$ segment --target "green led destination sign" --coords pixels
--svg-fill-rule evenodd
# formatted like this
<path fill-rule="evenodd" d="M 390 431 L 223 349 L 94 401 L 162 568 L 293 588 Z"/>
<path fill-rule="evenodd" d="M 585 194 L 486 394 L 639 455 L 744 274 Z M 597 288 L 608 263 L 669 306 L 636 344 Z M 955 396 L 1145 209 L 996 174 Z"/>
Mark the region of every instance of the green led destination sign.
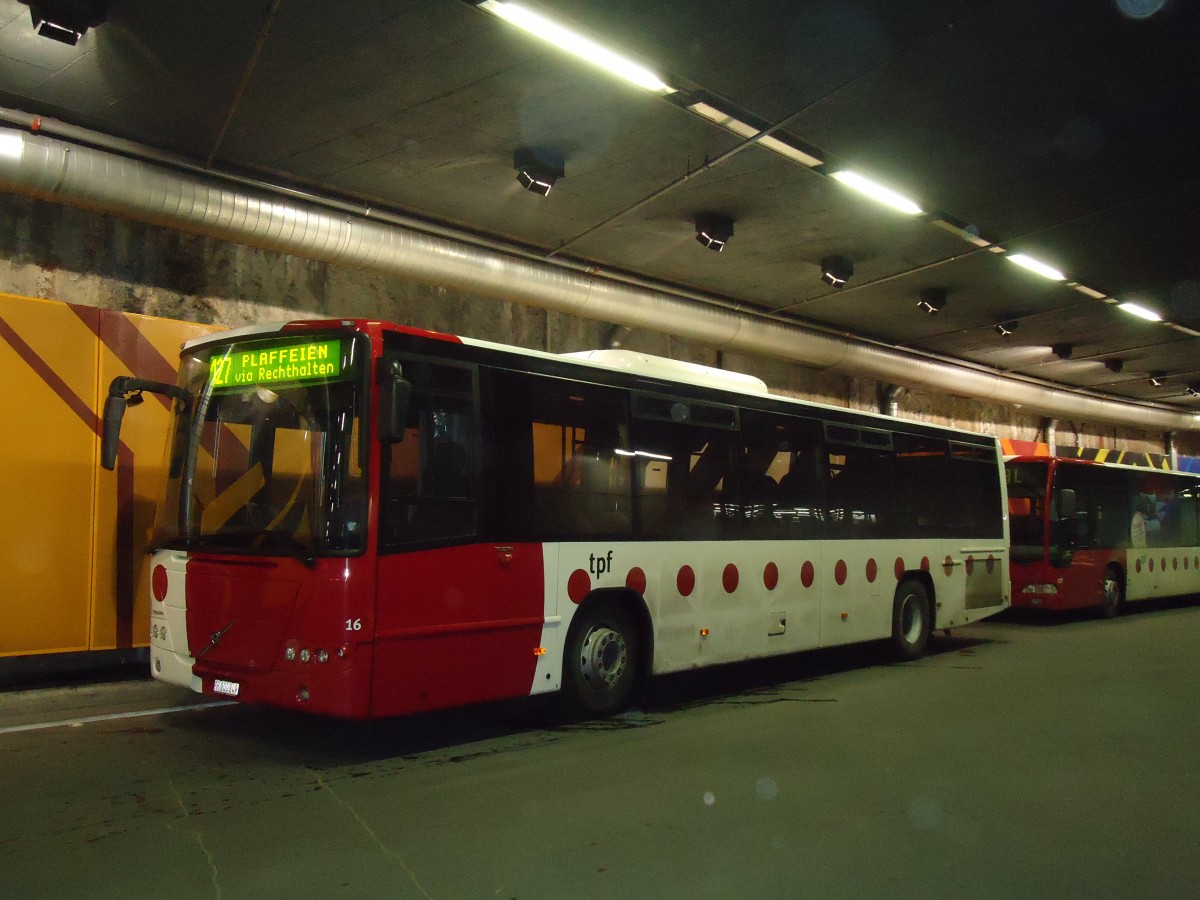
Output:
<path fill-rule="evenodd" d="M 217 388 L 284 382 L 293 382 L 335 378 L 341 374 L 340 338 L 246 350 L 235 348 L 225 354 L 211 358 L 209 376 L 212 387 Z"/>

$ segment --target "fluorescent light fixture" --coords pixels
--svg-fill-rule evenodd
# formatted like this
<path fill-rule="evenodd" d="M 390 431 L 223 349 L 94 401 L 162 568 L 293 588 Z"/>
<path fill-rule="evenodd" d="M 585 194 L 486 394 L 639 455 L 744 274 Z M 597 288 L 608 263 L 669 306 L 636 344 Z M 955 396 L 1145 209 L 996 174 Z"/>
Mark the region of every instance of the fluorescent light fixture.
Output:
<path fill-rule="evenodd" d="M 759 140 L 759 144 L 797 162 L 809 167 L 814 167 L 822 165 L 823 161 L 771 135 L 767 135 Z"/>
<path fill-rule="evenodd" d="M 703 101 L 691 104 L 688 109 L 744 138 L 752 138 L 761 133 L 759 129 Z M 767 135 L 758 141 L 759 144 L 783 156 L 808 167 L 815 167 L 823 164 L 823 161 L 772 135 Z"/>
<path fill-rule="evenodd" d="M 1060 271 L 1040 261 L 1021 253 L 1014 253 L 1007 256 L 1010 261 L 1026 269 L 1051 280 L 1062 281 L 1066 280 L 1066 275 Z"/>
<path fill-rule="evenodd" d="M 1118 307 L 1130 314 L 1151 322 L 1160 322 L 1163 320 L 1161 315 L 1153 310 L 1133 302 L 1121 302 Z"/>
<path fill-rule="evenodd" d="M 930 220 L 932 224 L 980 248 L 990 248 L 993 242 L 981 235 L 976 227 L 955 222 L 943 217 Z"/>
<path fill-rule="evenodd" d="M 6 130 L 0 132 L 0 158 L 5 158 L 17 160 L 21 160 L 25 143 L 23 135 L 17 132 Z"/>
<path fill-rule="evenodd" d="M 1073 283 L 1070 286 L 1080 293 L 1097 300 L 1103 300 L 1107 298 L 1106 293 L 1081 283 Z"/>
<path fill-rule="evenodd" d="M 856 172 L 848 170 L 842 170 L 830 174 L 834 179 L 847 186 L 889 207 L 910 215 L 917 215 L 923 212 L 920 206 L 910 199 L 887 187 L 871 179 Z"/>
<path fill-rule="evenodd" d="M 739 120 L 719 109 L 703 102 L 697 102 L 690 105 L 688 109 L 743 137 L 753 137 L 760 132 L 752 125 Z"/>
<path fill-rule="evenodd" d="M 480 8 L 549 43 L 630 82 L 647 90 L 664 95 L 674 93 L 675 89 L 666 84 L 647 68 L 553 21 L 518 4 L 496 0 L 485 0 L 479 4 Z"/>

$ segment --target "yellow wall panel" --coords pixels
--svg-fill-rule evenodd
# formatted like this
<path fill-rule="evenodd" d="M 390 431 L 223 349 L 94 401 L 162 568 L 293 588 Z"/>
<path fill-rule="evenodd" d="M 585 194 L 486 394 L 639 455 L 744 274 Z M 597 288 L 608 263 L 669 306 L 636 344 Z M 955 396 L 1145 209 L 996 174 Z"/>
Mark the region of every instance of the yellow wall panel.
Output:
<path fill-rule="evenodd" d="M 64 304 L 0 295 L 0 423 L 0 469 L 4 513 L 0 518 L 0 655 L 87 649 L 92 586 L 91 563 L 93 549 L 95 413 L 94 408 L 97 346 L 91 328 L 71 309 Z"/>
<path fill-rule="evenodd" d="M 0 517 L 0 657 L 147 645 L 149 577 L 145 564 L 157 498 L 161 495 L 168 408 L 154 395 L 125 414 L 117 472 L 99 468 L 99 433 L 104 400 L 113 377 L 127 375 L 174 383 L 180 347 L 183 341 L 214 331 L 214 327 L 0 294 L 0 421 L 6 425 L 0 439 L 0 484 L 4 515 Z"/>

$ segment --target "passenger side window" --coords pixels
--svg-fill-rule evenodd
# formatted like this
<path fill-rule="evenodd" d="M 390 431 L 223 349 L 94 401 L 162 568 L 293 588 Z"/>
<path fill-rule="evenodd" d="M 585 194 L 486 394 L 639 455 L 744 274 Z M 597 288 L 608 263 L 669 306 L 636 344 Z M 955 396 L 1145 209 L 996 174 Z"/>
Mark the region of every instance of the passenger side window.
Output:
<path fill-rule="evenodd" d="M 627 442 L 626 401 L 622 392 L 609 388 L 510 372 L 495 373 L 495 392 L 503 406 L 503 415 L 496 420 L 498 509 L 504 511 L 505 520 L 497 524 L 500 536 L 511 535 L 516 539 L 571 538 L 575 536 L 627 537 L 632 531 L 631 456 L 622 452 Z"/>
<path fill-rule="evenodd" d="M 894 527 L 893 516 L 893 494 L 894 476 L 890 434 L 872 429 L 826 424 L 825 466 L 826 492 L 831 537 L 858 538 L 889 536 Z"/>
<path fill-rule="evenodd" d="M 634 480 L 639 503 L 642 535 L 660 538 L 695 540 L 726 538 L 738 535 L 742 511 L 735 461 L 738 450 L 737 412 L 733 407 L 648 395 L 635 395 L 633 428 L 629 450 L 634 466 Z"/>
<path fill-rule="evenodd" d="M 824 536 L 825 513 L 820 469 L 821 425 L 815 420 L 751 411 L 742 411 L 743 454 L 742 465 L 744 492 L 744 537 L 754 539 L 816 539 Z"/>

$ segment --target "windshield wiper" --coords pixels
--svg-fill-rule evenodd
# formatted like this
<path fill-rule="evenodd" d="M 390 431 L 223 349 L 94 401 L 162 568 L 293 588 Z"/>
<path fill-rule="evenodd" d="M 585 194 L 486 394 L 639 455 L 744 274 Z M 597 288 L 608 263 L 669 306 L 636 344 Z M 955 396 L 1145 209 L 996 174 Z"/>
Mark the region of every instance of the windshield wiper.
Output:
<path fill-rule="evenodd" d="M 280 545 L 309 569 L 315 568 L 316 560 L 316 555 L 311 548 L 301 542 L 292 535 L 282 531 L 266 531 L 255 536 L 255 542 L 270 541 Z"/>

